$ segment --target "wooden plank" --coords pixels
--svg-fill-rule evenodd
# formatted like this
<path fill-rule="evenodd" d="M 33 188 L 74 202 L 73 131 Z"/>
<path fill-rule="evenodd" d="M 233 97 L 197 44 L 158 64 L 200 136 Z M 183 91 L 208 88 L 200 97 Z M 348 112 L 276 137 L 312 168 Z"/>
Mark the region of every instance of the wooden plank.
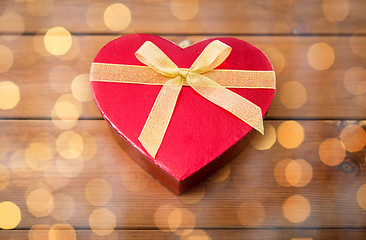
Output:
<path fill-rule="evenodd" d="M 120 23 L 122 27 L 118 28 L 118 32 L 130 33 L 135 32 L 155 33 L 202 34 L 206 33 L 223 34 L 273 34 L 283 33 L 287 34 L 310 33 L 329 33 L 333 34 L 344 33 L 351 34 L 358 29 L 365 28 L 366 24 L 364 16 L 366 5 L 363 0 L 333 1 L 326 5 L 320 0 L 301 0 L 295 1 L 289 0 L 280 2 L 271 0 L 262 1 L 246 0 L 248 1 L 232 0 L 223 2 L 219 0 L 203 0 L 177 1 L 155 0 L 126 0 L 122 2 L 128 9 L 116 14 L 119 18 L 110 20 L 116 24 Z M 20 32 L 36 32 L 42 29 L 46 29 L 56 26 L 62 26 L 72 32 L 79 33 L 93 33 L 112 32 L 104 23 L 103 17 L 105 9 L 114 2 L 109 0 L 105 5 L 91 0 L 87 1 L 78 0 L 70 2 L 65 0 L 59 1 L 44 1 L 42 5 L 20 0 L 16 1 L 6 0 L 2 3 L 1 13 L 14 12 L 19 16 L 14 18 L 13 27 L 1 27 L 1 32 L 13 33 Z"/>
<path fill-rule="evenodd" d="M 340 161 L 346 156 L 342 164 L 337 167 L 331 167 L 323 163 L 319 156 L 319 147 L 327 138 L 339 138 L 343 127 L 357 122 L 323 121 L 299 121 L 297 126 L 281 125 L 288 130 L 284 132 L 279 127 L 284 121 L 266 121 L 266 126 L 269 136 L 266 142 L 268 150 L 257 150 L 254 146 L 249 146 L 223 170 L 185 195 L 178 197 L 164 188 L 133 162 L 119 146 L 111 135 L 110 128 L 106 122 L 101 120 L 80 120 L 71 131 L 60 130 L 47 120 L 8 120 L 0 122 L 1 142 L 0 152 L 1 162 L 0 201 L 10 201 L 19 206 L 22 220 L 17 227 L 29 229 L 34 225 L 43 224 L 69 223 L 76 229 L 83 229 L 93 225 L 95 213 L 108 226 L 126 229 L 154 229 L 175 230 L 179 231 L 183 228 L 313 228 L 365 228 L 366 217 L 364 213 L 366 192 L 361 187 L 366 181 L 364 168 L 365 151 L 348 152 L 342 157 L 342 150 L 328 149 L 334 154 L 325 158 L 326 162 L 334 161 L 341 155 Z M 347 148 L 364 140 L 361 135 L 355 139 L 344 131 Z M 277 141 L 270 147 L 275 135 L 270 136 L 270 124 L 277 132 Z M 290 164 L 284 159 L 304 159 Z M 301 142 L 301 129 L 305 131 Z M 355 127 L 357 133 L 362 127 Z"/>
<path fill-rule="evenodd" d="M 363 58 L 353 54 L 350 44 L 351 38 L 347 37 L 245 37 L 236 36 L 242 39 L 256 45 L 271 58 L 277 72 L 277 94 L 274 99 L 268 115 L 269 118 L 286 119 L 362 119 L 366 114 L 366 94 L 354 95 L 359 83 L 360 92 L 364 91 L 361 83 L 363 74 L 361 68 L 366 69 L 366 63 Z M 3 43 L 12 51 L 14 58 L 13 64 L 9 70 L 1 74 L 0 79 L 12 81 L 20 88 L 20 102 L 14 109 L 6 110 L 0 110 L 0 117 L 5 118 L 49 118 L 57 100 L 62 94 L 71 94 L 71 85 L 76 75 L 88 73 L 92 61 L 99 49 L 117 36 L 80 36 L 74 37 L 74 46 L 66 56 L 69 60 L 61 60 L 66 57 L 47 56 L 40 56 L 39 52 L 44 51 L 43 40 L 42 36 L 22 36 L 12 41 Z M 335 59 L 333 65 L 331 58 L 327 58 L 327 52 L 322 53 L 325 62 L 329 63 L 330 67 L 325 70 L 316 70 L 309 63 L 317 60 L 309 60 L 307 55 L 310 47 L 320 42 L 329 43 L 330 54 L 334 51 Z M 81 103 L 74 103 L 82 109 L 81 118 L 102 118 L 93 101 Z M 168 36 L 169 39 L 178 43 L 185 39 L 196 42 L 209 36 L 176 37 Z M 358 41 L 352 42 L 354 47 L 362 49 L 362 44 L 366 41 L 366 37 L 358 37 Z M 347 75 L 354 66 L 360 77 L 360 82 L 353 81 L 354 75 Z M 88 84 L 81 89 L 88 91 Z M 34 48 L 28 46 L 33 46 L 35 40 Z M 346 87 L 352 91 L 347 91 Z"/>
<path fill-rule="evenodd" d="M 317 239 L 321 240 L 330 239 L 341 239 L 348 240 L 365 238 L 366 234 L 364 229 L 220 229 L 214 230 L 210 229 L 206 230 L 199 229 L 190 233 L 182 237 L 173 233 L 154 230 L 117 230 L 110 235 L 106 236 L 109 239 L 142 239 L 140 240 L 149 239 L 189 239 L 189 237 L 201 237 L 197 239 L 205 240 L 214 239 L 228 239 L 232 240 L 248 238 L 253 239 L 262 239 L 275 240 L 279 239 L 288 240 L 308 240 Z M 48 235 L 48 230 L 38 230 L 33 231 L 23 230 L 4 230 L 0 232 L 0 236 L 4 239 L 28 239 L 28 236 L 45 236 L 43 234 Z M 98 237 L 89 230 L 75 230 L 76 236 L 79 240 L 90 239 L 102 239 L 102 237 Z M 61 231 L 59 236 L 63 236 Z M 74 238 L 68 238 L 71 240 Z"/>

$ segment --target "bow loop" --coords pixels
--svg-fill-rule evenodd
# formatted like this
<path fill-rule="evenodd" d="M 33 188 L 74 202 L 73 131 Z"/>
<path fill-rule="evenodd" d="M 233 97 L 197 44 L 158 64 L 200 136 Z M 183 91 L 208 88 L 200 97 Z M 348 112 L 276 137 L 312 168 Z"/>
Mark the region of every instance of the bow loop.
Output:
<path fill-rule="evenodd" d="M 183 85 L 183 79 L 198 93 L 203 97 L 237 117 L 263 134 L 263 125 L 261 108 L 243 97 L 222 86 L 211 79 L 200 74 L 212 70 L 224 62 L 231 52 L 231 47 L 217 40 L 215 40 L 206 47 L 194 62 L 190 69 L 183 69 L 179 68 L 155 45 L 151 42 L 147 41 L 137 50 L 135 54 L 138 60 L 157 72 L 172 79 L 165 82 L 158 95 L 138 139 L 150 155 L 155 158 L 159 149 L 173 113 L 180 91 Z"/>

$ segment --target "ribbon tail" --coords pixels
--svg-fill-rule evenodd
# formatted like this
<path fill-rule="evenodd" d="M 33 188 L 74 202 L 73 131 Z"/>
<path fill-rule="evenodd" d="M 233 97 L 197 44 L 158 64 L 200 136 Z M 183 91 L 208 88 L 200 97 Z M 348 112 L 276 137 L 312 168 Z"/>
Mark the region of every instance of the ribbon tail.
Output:
<path fill-rule="evenodd" d="M 215 104 L 228 111 L 249 125 L 258 131 L 262 134 L 264 134 L 264 129 L 263 125 L 262 112 L 260 107 L 250 101 L 239 95 L 222 86 L 209 78 L 195 73 L 190 73 L 187 77 L 187 81 L 190 86 L 198 93 L 205 98 Z"/>
<path fill-rule="evenodd" d="M 181 89 L 183 84 L 182 78 L 180 76 L 169 80 L 164 84 L 159 93 L 151 110 L 140 135 L 138 139 L 149 154 L 150 154 L 154 159 L 156 155 L 161 144 L 171 118 Z"/>

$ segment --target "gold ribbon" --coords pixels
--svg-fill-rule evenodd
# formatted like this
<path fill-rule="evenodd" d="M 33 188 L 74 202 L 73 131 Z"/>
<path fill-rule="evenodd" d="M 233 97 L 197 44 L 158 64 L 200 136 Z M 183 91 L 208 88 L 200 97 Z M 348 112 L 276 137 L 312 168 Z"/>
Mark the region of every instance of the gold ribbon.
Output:
<path fill-rule="evenodd" d="M 226 87 L 253 88 L 260 88 L 275 89 L 275 76 L 274 71 L 255 71 L 233 70 L 213 70 L 218 66 L 227 58 L 231 51 L 231 47 L 217 40 L 215 40 L 208 45 L 198 57 L 189 69 L 178 68 L 159 48 L 148 40 L 134 53 L 138 60 L 147 65 L 148 67 L 98 63 L 93 63 L 91 70 L 91 81 L 98 81 L 132 83 L 137 83 L 158 85 L 163 84 L 138 139 L 149 154 L 150 154 L 154 159 L 161 144 L 171 118 L 181 89 L 183 85 L 188 85 L 206 99 L 228 111 L 263 134 L 264 130 L 263 127 L 262 112 L 260 107 L 241 96 L 227 89 Z M 227 74 L 229 76 L 224 78 L 222 85 L 210 79 Z"/>

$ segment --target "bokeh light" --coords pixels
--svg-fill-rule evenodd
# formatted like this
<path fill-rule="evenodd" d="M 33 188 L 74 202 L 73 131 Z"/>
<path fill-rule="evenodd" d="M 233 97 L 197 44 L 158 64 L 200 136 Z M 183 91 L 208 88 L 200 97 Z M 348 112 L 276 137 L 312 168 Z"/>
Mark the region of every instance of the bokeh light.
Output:
<path fill-rule="evenodd" d="M 154 217 L 154 221 L 156 226 L 161 230 L 165 232 L 170 231 L 168 220 L 168 219 L 170 215 L 176 208 L 175 206 L 171 205 L 161 205 L 155 210 Z"/>
<path fill-rule="evenodd" d="M 217 183 L 222 182 L 228 179 L 230 175 L 231 171 L 231 167 L 230 164 L 227 164 L 221 168 L 216 172 L 208 178 L 209 181 Z"/>
<path fill-rule="evenodd" d="M 203 197 L 205 193 L 205 188 L 201 185 L 200 185 L 191 189 L 186 193 L 180 196 L 179 197 L 180 200 L 185 203 L 189 204 L 193 204 L 199 202 Z"/>
<path fill-rule="evenodd" d="M 303 222 L 310 216 L 311 212 L 311 206 L 309 200 L 303 196 L 299 195 L 294 195 L 286 199 L 285 203 L 283 205 L 283 214 L 286 219 L 293 223 L 299 223 Z"/>
<path fill-rule="evenodd" d="M 19 207 L 14 203 L 10 201 L 5 201 L 0 203 L 0 228 L 5 229 L 12 229 L 16 227 L 17 227 L 21 220 L 21 212 Z"/>
<path fill-rule="evenodd" d="M 85 102 L 93 100 L 93 98 L 90 87 L 89 74 L 79 74 L 79 75 L 75 77 L 71 85 L 71 88 L 73 96 L 78 100 L 82 102 Z"/>
<path fill-rule="evenodd" d="M 87 183 L 84 190 L 85 196 L 88 201 L 91 205 L 98 206 L 102 206 L 104 205 L 111 199 L 112 195 L 112 188 L 109 182 L 107 181 L 103 178 L 93 178 Z"/>
<path fill-rule="evenodd" d="M 347 91 L 351 93 L 351 94 L 358 95 L 365 94 L 366 92 L 366 69 L 362 67 L 358 66 L 359 67 L 352 67 L 350 68 L 345 72 L 343 80 L 344 80 L 344 85 Z"/>
<path fill-rule="evenodd" d="M 67 178 L 71 178 L 76 177 L 81 173 L 84 167 L 84 162 L 82 158 L 80 157 L 67 159 L 60 156 L 58 156 L 56 160 L 56 164 L 57 170 L 61 175 Z"/>
<path fill-rule="evenodd" d="M 362 150 L 366 143 L 366 133 L 364 129 L 361 126 L 357 125 L 350 125 L 345 127 L 342 131 L 340 135 L 340 139 L 344 145 L 345 149 L 350 152 L 356 152 Z"/>
<path fill-rule="evenodd" d="M 87 132 L 79 132 L 79 135 L 82 137 L 84 145 L 84 149 L 82 153 L 81 152 L 81 156 L 85 162 L 86 161 L 92 159 L 96 153 L 98 148 L 97 147 L 97 143 L 96 138 Z"/>
<path fill-rule="evenodd" d="M 4 72 L 8 71 L 13 64 L 13 55 L 12 51 L 8 47 L 4 45 L 0 45 L 0 73 L 4 73 Z"/>
<path fill-rule="evenodd" d="M 173 14 L 177 19 L 182 20 L 189 20 L 194 18 L 197 14 L 199 10 L 199 0 L 172 0 L 171 3 L 171 9 Z"/>
<path fill-rule="evenodd" d="M 175 208 L 169 215 L 168 220 L 168 224 L 171 231 L 178 235 L 187 235 L 191 233 L 194 229 L 196 225 L 196 219 L 194 214 L 189 210 L 185 208 Z"/>
<path fill-rule="evenodd" d="M 28 240 L 49 240 L 49 236 L 48 236 L 51 226 L 47 224 L 37 224 L 32 226 L 28 233 Z"/>
<path fill-rule="evenodd" d="M 110 5 L 105 9 L 104 14 L 104 22 L 105 24 L 110 30 L 115 31 L 121 31 L 127 28 L 131 22 L 131 12 L 129 8 L 125 5 L 121 3 L 115 3 Z"/>
<path fill-rule="evenodd" d="M 277 74 L 281 73 L 284 69 L 286 65 L 286 63 L 284 55 L 276 48 L 269 48 L 265 50 L 265 52 L 266 56 L 270 59 L 276 73 Z"/>
<path fill-rule="evenodd" d="M 26 201 L 27 207 L 29 212 L 36 217 L 43 217 L 47 216 L 51 213 L 54 208 L 54 202 L 53 195 L 47 189 L 43 188 L 36 188 L 27 195 L 26 196 Z"/>
<path fill-rule="evenodd" d="M 357 200 L 358 205 L 363 209 L 366 210 L 366 184 L 362 184 L 364 185 L 361 185 L 357 192 L 356 198 Z"/>
<path fill-rule="evenodd" d="M 274 169 L 274 177 L 277 183 L 282 186 L 285 187 L 290 187 L 291 185 L 287 180 L 286 171 L 287 167 L 292 160 L 293 159 L 285 159 L 280 161 L 276 164 L 276 165 Z"/>
<path fill-rule="evenodd" d="M 56 145 L 58 153 L 63 157 L 67 159 L 74 159 L 80 156 L 83 150 L 84 150 L 83 141 L 82 137 L 77 133 L 73 131 L 65 131 L 59 135 L 56 141 Z"/>
<path fill-rule="evenodd" d="M 341 21 L 345 19 L 349 13 L 349 10 L 350 8 L 348 0 L 323 0 L 322 7 L 323 12 L 326 18 L 327 18 L 331 21 Z"/>
<path fill-rule="evenodd" d="M 14 83 L 10 81 L 1 81 L 0 84 L 0 110 L 8 110 L 12 109 L 16 107 L 20 100 L 20 91 L 18 86 Z"/>
<path fill-rule="evenodd" d="M 277 139 L 280 144 L 284 147 L 290 149 L 297 148 L 303 141 L 305 137 L 304 129 L 303 128 L 298 122 L 294 121 L 286 121 L 282 123 L 278 126 L 277 133 Z"/>
<path fill-rule="evenodd" d="M 86 12 L 86 22 L 89 27 L 94 30 L 98 31 L 102 31 L 107 29 L 105 25 L 103 20 L 104 16 L 104 10 L 109 6 L 105 3 L 103 2 L 97 2 L 92 4 L 88 7 L 88 8 Z"/>
<path fill-rule="evenodd" d="M 353 54 L 360 57 L 366 57 L 366 39 L 364 36 L 366 32 L 366 29 L 359 29 L 354 32 L 354 33 L 350 38 L 350 47 Z"/>
<path fill-rule="evenodd" d="M 53 158 L 55 155 L 54 148 L 55 150 L 55 141 L 56 141 L 55 137 L 47 133 L 41 132 L 33 137 L 26 152 L 26 162 L 28 166 L 34 170 L 43 170 L 49 167 L 49 166 L 52 162 Z"/>
<path fill-rule="evenodd" d="M 262 224 L 265 219 L 265 209 L 261 203 L 259 201 L 255 200 L 249 200 L 244 202 L 243 202 L 239 208 L 238 213 L 238 218 L 241 224 L 245 226 L 246 227 L 254 227 Z"/>
<path fill-rule="evenodd" d="M 298 160 L 293 160 L 288 163 L 285 169 L 285 174 L 287 182 L 292 186 L 299 187 L 303 187 L 307 185 L 311 180 L 313 178 L 313 174 L 312 167 L 308 162 L 302 159 L 296 159 Z"/>
<path fill-rule="evenodd" d="M 15 12 L 9 11 L 5 11 L 0 17 L 0 28 L 3 34 L 4 32 L 13 34 L 18 35 L 24 32 L 25 27 L 24 20 L 22 16 Z"/>
<path fill-rule="evenodd" d="M 54 190 L 60 189 L 65 187 L 69 184 L 71 179 L 62 175 L 60 171 L 58 171 L 56 162 L 53 162 L 48 168 L 43 171 L 43 175 L 44 179 L 48 186 L 52 188 Z"/>
<path fill-rule="evenodd" d="M 72 37 L 72 43 L 71 47 L 65 54 L 61 55 L 57 55 L 56 57 L 62 61 L 69 61 L 76 60 L 80 52 L 80 46 L 79 37 L 73 36 Z"/>
<path fill-rule="evenodd" d="M 346 151 L 344 147 L 344 145 L 339 139 L 335 138 L 328 138 L 321 143 L 319 149 L 319 156 L 322 162 L 327 165 L 330 166 L 336 166 L 340 164 L 344 159 L 346 156 Z"/>
<path fill-rule="evenodd" d="M 307 56 L 308 63 L 315 69 L 318 70 L 325 70 L 330 68 L 333 64 L 335 60 L 335 53 L 333 47 L 332 47 L 328 44 L 324 42 L 319 42 L 314 44 L 308 49 Z"/>
<path fill-rule="evenodd" d="M 114 229 L 116 226 L 116 219 L 114 213 L 109 210 L 105 208 L 98 208 L 91 213 L 89 217 L 89 225 L 92 231 L 96 234 L 100 236 L 106 236 L 110 234 L 114 231 Z"/>
<path fill-rule="evenodd" d="M 255 135 L 253 139 L 250 143 L 255 149 L 260 150 L 267 150 L 271 148 L 274 144 L 276 141 L 276 132 L 274 127 L 270 124 L 265 122 L 264 125 L 264 135 L 257 133 Z"/>
<path fill-rule="evenodd" d="M 50 215 L 57 221 L 66 221 L 70 219 L 74 214 L 76 209 L 75 204 L 73 198 L 66 194 L 62 193 L 53 194 L 54 206 L 53 210 Z"/>
<path fill-rule="evenodd" d="M 280 98 L 282 105 L 289 109 L 297 109 L 301 108 L 306 101 L 307 99 L 307 92 L 305 88 L 300 82 L 296 81 L 290 81 L 288 82 L 287 82 L 281 87 L 280 92 Z"/>
<path fill-rule="evenodd" d="M 76 240 L 76 233 L 73 227 L 69 224 L 54 224 L 50 229 L 48 232 L 48 236 L 49 240 L 65 240 L 63 239 L 72 240 Z"/>
<path fill-rule="evenodd" d="M 68 52 L 70 49 L 72 45 L 72 39 L 71 35 L 69 31 L 62 27 L 55 27 L 50 29 L 46 32 L 46 33 L 44 37 L 44 44 L 47 51 L 53 55 L 62 55 Z"/>
<path fill-rule="evenodd" d="M 204 230 L 200 229 L 194 229 L 189 235 L 185 235 L 181 236 L 180 240 L 211 240 L 211 239 Z"/>

